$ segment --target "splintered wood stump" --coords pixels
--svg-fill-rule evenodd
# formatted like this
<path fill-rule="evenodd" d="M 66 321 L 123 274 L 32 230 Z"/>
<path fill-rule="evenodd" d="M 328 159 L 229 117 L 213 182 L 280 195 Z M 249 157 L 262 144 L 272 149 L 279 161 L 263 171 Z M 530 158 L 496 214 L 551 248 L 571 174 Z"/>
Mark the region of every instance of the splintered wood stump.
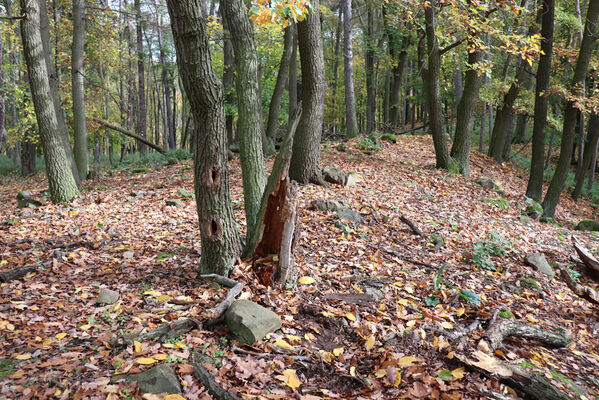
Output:
<path fill-rule="evenodd" d="M 592 270 L 595 274 L 595 276 L 599 276 L 599 261 L 579 242 L 576 237 L 572 236 L 573 245 L 577 253 L 585 265 Z"/>
<path fill-rule="evenodd" d="M 253 259 L 254 269 L 262 284 L 270 287 L 276 282 L 282 285 L 293 286 L 295 278 L 294 246 L 296 241 L 297 203 L 298 188 L 296 183 L 289 180 L 289 167 L 291 158 L 294 135 L 302 112 L 301 106 L 298 106 L 290 119 L 287 134 L 276 159 L 262 198 L 258 219 L 261 223 L 257 224 L 254 232 L 249 233 L 244 255 L 244 259 Z"/>

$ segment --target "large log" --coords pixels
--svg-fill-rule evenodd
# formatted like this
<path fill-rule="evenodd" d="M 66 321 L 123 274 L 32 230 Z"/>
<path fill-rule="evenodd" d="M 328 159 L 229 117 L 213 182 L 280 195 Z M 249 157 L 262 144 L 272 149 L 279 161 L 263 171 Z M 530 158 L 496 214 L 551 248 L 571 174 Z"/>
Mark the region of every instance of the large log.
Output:
<path fill-rule="evenodd" d="M 147 139 L 116 125 L 110 123 L 97 118 L 93 118 L 93 120 L 103 126 L 120 133 L 135 139 L 145 144 L 159 152 L 165 155 L 166 150 L 147 140 Z"/>
<path fill-rule="evenodd" d="M 573 245 L 577 253 L 583 262 L 587 267 L 591 269 L 597 274 L 599 274 L 599 261 L 579 242 L 576 237 L 572 236 Z"/>
<path fill-rule="evenodd" d="M 536 326 L 528 325 L 520 322 L 508 320 L 497 320 L 490 325 L 485 332 L 484 337 L 479 343 L 479 350 L 490 352 L 499 348 L 507 337 L 514 336 L 538 341 L 552 347 L 564 347 L 571 343 L 571 335 L 559 333 L 549 331 Z"/>
<path fill-rule="evenodd" d="M 261 279 L 265 285 L 270 285 L 276 280 L 280 284 L 289 284 L 294 278 L 295 266 L 293 254 L 294 249 L 297 214 L 297 196 L 298 188 L 296 184 L 289 179 L 289 168 L 292 152 L 294 135 L 302 112 L 301 106 L 298 106 L 290 118 L 286 137 L 281 146 L 270 175 L 263 195 L 257 221 L 261 221 L 252 232 L 248 233 L 248 238 L 244 255 L 244 259 L 266 257 L 274 255 L 278 255 L 278 260 L 272 259 L 276 264 L 273 271 L 261 276 L 269 276 L 268 279 Z M 273 279 L 269 278 L 273 274 Z"/>
<path fill-rule="evenodd" d="M 576 283 L 569 274 L 567 270 L 564 267 L 560 266 L 557 268 L 559 268 L 562 278 L 566 283 L 569 288 L 578 296 L 585 299 L 594 304 L 599 304 L 599 292 L 596 291 L 589 287 Z"/>

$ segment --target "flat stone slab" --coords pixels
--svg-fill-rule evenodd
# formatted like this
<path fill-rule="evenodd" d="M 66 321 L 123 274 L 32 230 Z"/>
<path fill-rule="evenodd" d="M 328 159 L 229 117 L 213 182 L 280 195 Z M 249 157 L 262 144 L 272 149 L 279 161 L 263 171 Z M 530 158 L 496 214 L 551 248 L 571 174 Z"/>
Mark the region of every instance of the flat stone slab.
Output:
<path fill-rule="evenodd" d="M 184 206 L 184 205 L 182 201 L 178 199 L 168 199 L 165 201 L 167 206 L 171 206 L 179 208 L 183 208 Z"/>
<path fill-rule="evenodd" d="M 281 327 L 281 319 L 276 313 L 258 304 L 248 300 L 236 300 L 228 309 L 225 314 L 225 320 L 229 329 L 243 342 L 250 344 L 262 339 L 269 333 L 273 332 Z"/>
<path fill-rule="evenodd" d="M 102 288 L 99 294 L 97 301 L 98 304 L 112 304 L 117 302 L 120 296 L 120 294 L 118 291 L 114 291 L 106 288 Z"/>
<path fill-rule="evenodd" d="M 182 393 L 181 387 L 177 376 L 170 366 L 165 364 L 161 364 L 142 373 L 134 375 L 130 375 L 127 379 L 127 382 L 137 382 L 141 391 L 145 393 L 150 393 L 154 394 L 161 393 L 178 394 Z"/>

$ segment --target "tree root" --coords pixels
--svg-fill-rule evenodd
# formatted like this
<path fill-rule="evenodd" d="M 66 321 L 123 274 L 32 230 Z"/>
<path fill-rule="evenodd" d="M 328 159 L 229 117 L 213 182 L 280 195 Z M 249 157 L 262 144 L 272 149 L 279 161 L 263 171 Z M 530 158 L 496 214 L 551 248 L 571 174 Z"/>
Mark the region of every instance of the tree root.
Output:
<path fill-rule="evenodd" d="M 402 215 L 399 219 L 411 229 L 414 234 L 422 237 L 423 233 L 413 221 Z"/>
<path fill-rule="evenodd" d="M 502 320 L 493 322 L 486 331 L 483 338 L 478 344 L 478 349 L 490 354 L 497 349 L 502 346 L 502 342 L 509 336 L 516 336 L 536 340 L 552 347 L 566 347 L 571 341 L 570 335 L 551 332 L 547 330 L 534 326 L 529 325 L 514 321 L 506 320 Z"/>
<path fill-rule="evenodd" d="M 585 299 L 594 304 L 599 304 L 599 293 L 591 288 L 577 283 L 571 278 L 567 270 L 561 266 L 557 266 L 560 271 L 562 278 L 570 289 L 578 296 Z"/>
<path fill-rule="evenodd" d="M 52 266 L 52 261 L 47 261 L 47 262 L 36 264 L 26 266 L 17 268 L 4 272 L 0 273 L 0 283 L 8 282 L 19 279 L 23 277 L 32 272 L 34 272 L 41 268 L 48 268 Z"/>
<path fill-rule="evenodd" d="M 202 364 L 199 356 L 194 352 L 192 355 L 192 361 L 194 370 L 193 373 L 194 377 L 202 384 L 215 399 L 220 400 L 241 400 L 235 394 L 225 389 L 220 385 L 216 381 L 210 373 Z"/>
<path fill-rule="evenodd" d="M 129 345 L 133 345 L 134 341 L 154 340 L 155 341 L 164 341 L 169 339 L 178 337 L 198 327 L 200 325 L 195 319 L 187 318 L 163 324 L 152 331 L 132 336 L 120 336 L 113 340 L 113 345 L 116 347 L 121 347 Z"/>
<path fill-rule="evenodd" d="M 575 249 L 577 253 L 583 262 L 586 266 L 594 271 L 594 272 L 599 274 L 599 261 L 579 242 L 576 237 L 572 236 L 572 242 Z"/>

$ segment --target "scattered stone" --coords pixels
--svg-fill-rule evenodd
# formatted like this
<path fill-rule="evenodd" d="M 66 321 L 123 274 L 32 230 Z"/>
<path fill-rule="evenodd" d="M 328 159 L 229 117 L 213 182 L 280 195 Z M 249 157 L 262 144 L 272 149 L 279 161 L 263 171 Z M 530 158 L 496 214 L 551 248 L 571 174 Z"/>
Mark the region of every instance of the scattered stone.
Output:
<path fill-rule="evenodd" d="M 543 209 L 542 205 L 533 199 L 531 198 L 526 197 L 525 200 L 524 207 L 525 205 L 525 211 L 524 213 L 534 220 L 538 220 L 542 217 L 543 213 Z"/>
<path fill-rule="evenodd" d="M 102 288 L 98 296 L 97 303 L 100 304 L 112 304 L 117 302 L 120 296 L 120 294 L 118 291 L 114 291 L 106 288 Z"/>
<path fill-rule="evenodd" d="M 579 222 L 577 226 L 576 225 L 575 230 L 582 231 L 599 231 L 599 222 L 592 220 L 590 220 L 586 219 Z"/>
<path fill-rule="evenodd" d="M 551 267 L 546 260 L 544 255 L 539 253 L 528 253 L 525 258 L 525 262 L 529 265 L 534 267 L 538 271 L 550 279 L 554 279 L 555 273 Z"/>
<path fill-rule="evenodd" d="M 345 201 L 335 200 L 313 200 L 310 204 L 310 208 L 314 210 L 321 211 L 335 211 L 341 208 L 347 207 L 347 203 Z"/>
<path fill-rule="evenodd" d="M 531 223 L 531 218 L 529 216 L 525 215 L 521 215 L 520 218 L 520 222 L 524 225 L 530 225 Z"/>
<path fill-rule="evenodd" d="M 137 191 L 135 191 L 130 193 L 130 196 L 135 198 L 143 196 L 144 192 L 141 190 Z"/>
<path fill-rule="evenodd" d="M 258 304 L 248 300 L 236 300 L 228 309 L 225 314 L 225 320 L 229 329 L 240 339 L 248 344 L 252 344 L 257 341 L 262 339 L 269 333 L 273 332 L 281 327 L 281 319 L 277 314 L 270 310 L 265 308 Z"/>
<path fill-rule="evenodd" d="M 33 199 L 32 196 L 31 192 L 27 191 L 20 191 L 17 195 L 17 207 L 20 208 L 36 208 L 42 205 L 42 203 L 38 201 Z"/>
<path fill-rule="evenodd" d="M 141 392 L 158 394 L 159 393 L 179 394 L 182 393 L 180 384 L 177 376 L 173 370 L 167 364 L 161 364 L 139 374 L 131 375 L 127 378 L 127 382 L 137 382 Z"/>
<path fill-rule="evenodd" d="M 356 225 L 360 225 L 364 223 L 364 221 L 360 213 L 357 212 L 347 207 L 342 207 L 334 211 L 341 220 L 344 220 L 355 224 Z"/>
<path fill-rule="evenodd" d="M 335 167 L 327 167 L 322 170 L 323 177 L 325 181 L 343 186 L 346 186 L 348 182 L 348 174 L 339 169 Z"/>
<path fill-rule="evenodd" d="M 476 180 L 476 184 L 480 185 L 483 188 L 489 190 L 494 189 L 495 185 L 495 183 L 492 179 L 485 177 L 481 177 Z"/>
<path fill-rule="evenodd" d="M 381 290 L 374 288 L 370 287 L 366 287 L 365 292 L 365 294 L 367 294 L 371 296 L 375 299 L 378 300 L 382 298 L 383 296 L 383 294 Z"/>
<path fill-rule="evenodd" d="M 167 199 L 166 201 L 166 205 L 169 206 L 177 207 L 178 208 L 183 208 L 184 206 L 183 202 L 179 199 Z"/>
<path fill-rule="evenodd" d="M 134 251 L 127 251 L 123 253 L 123 259 L 129 260 L 133 258 L 134 256 Z"/>
<path fill-rule="evenodd" d="M 356 173 L 349 173 L 347 176 L 346 188 L 347 187 L 351 187 L 356 186 L 357 182 L 359 181 L 359 177 L 358 176 Z"/>
<path fill-rule="evenodd" d="M 346 152 L 347 149 L 345 144 L 343 143 L 339 143 L 341 144 L 338 144 L 335 148 L 337 151 L 342 152 Z"/>

